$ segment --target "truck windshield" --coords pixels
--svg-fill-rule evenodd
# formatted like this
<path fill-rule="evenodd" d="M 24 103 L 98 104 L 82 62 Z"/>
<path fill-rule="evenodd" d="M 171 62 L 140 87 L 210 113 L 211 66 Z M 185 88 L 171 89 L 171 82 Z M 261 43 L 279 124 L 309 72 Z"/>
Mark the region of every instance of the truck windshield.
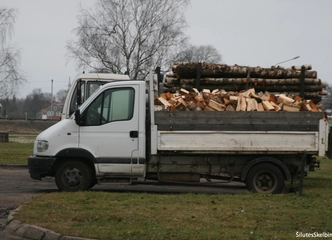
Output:
<path fill-rule="evenodd" d="M 90 80 L 88 81 L 82 80 L 77 82 L 79 83 L 77 84 L 81 84 L 81 99 L 83 103 L 102 85 L 106 83 L 108 83 L 107 82 L 95 80 Z M 79 107 L 77 103 L 77 90 L 78 86 L 76 84 L 76 86 L 71 99 L 70 106 L 69 115 L 72 115 L 75 111 Z"/>
<path fill-rule="evenodd" d="M 89 95 L 91 96 L 85 101 L 84 102 L 78 109 L 82 109 L 83 108 L 88 104 L 90 98 L 94 98 L 95 96 L 98 92 L 97 90 L 99 90 L 97 89 L 91 94 L 93 95 Z M 74 113 L 72 113 L 71 116 L 72 119 L 74 117 Z M 99 88 L 102 86 L 100 84 Z"/>

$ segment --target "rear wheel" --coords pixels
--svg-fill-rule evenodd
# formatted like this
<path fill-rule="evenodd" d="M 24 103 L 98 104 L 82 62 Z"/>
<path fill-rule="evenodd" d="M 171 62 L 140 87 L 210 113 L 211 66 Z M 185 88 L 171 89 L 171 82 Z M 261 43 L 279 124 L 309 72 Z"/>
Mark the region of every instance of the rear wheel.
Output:
<path fill-rule="evenodd" d="M 284 177 L 280 169 L 276 166 L 272 164 L 266 163 L 261 163 L 251 168 L 247 175 L 246 180 L 246 185 L 248 189 L 248 190 L 259 193 L 270 193 L 274 194 L 277 193 L 281 193 L 284 187 Z"/>
<path fill-rule="evenodd" d="M 64 161 L 59 167 L 56 172 L 55 177 L 55 181 L 58 188 L 62 191 L 74 192 L 78 191 L 82 191 L 86 190 L 90 188 L 92 184 L 92 179 L 91 172 L 87 165 L 79 161 Z"/>

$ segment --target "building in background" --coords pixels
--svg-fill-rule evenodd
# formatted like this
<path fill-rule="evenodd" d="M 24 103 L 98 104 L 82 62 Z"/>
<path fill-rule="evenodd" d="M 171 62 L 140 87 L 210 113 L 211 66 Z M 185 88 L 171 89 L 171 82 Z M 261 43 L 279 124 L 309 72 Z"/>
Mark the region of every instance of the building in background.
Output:
<path fill-rule="evenodd" d="M 41 111 L 41 119 L 46 120 L 59 120 L 61 119 L 61 115 L 63 107 L 64 102 L 53 102 L 52 105 L 49 105 Z"/>

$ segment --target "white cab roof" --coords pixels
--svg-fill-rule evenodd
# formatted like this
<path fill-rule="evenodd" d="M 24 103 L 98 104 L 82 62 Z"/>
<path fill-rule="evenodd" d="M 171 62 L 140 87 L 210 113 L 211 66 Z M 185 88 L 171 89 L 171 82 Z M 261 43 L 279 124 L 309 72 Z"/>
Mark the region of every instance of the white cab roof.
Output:
<path fill-rule="evenodd" d="M 104 80 L 130 80 L 129 76 L 127 75 L 116 74 L 104 73 L 89 73 L 85 74 L 78 74 L 75 79 L 88 79 L 99 80 L 97 79 Z"/>

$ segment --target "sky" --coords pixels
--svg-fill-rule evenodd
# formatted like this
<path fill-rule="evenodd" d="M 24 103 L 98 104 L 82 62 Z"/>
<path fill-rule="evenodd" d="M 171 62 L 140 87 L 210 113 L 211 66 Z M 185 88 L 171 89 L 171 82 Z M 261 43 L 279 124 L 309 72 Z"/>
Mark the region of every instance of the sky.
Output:
<path fill-rule="evenodd" d="M 268 67 L 293 58 L 299 55 L 299 58 L 280 64 L 286 67 L 296 65 L 311 64 L 314 70 L 318 71 L 318 76 L 322 81 L 331 85 L 330 68 L 332 52 L 332 0 L 327 0 L 191 0 L 190 7 L 185 11 L 188 27 L 185 31 L 193 45 L 212 45 L 221 53 L 223 63 L 230 65 L 238 64 L 239 65 Z M 37 88 L 41 88 L 43 92 L 51 92 L 53 79 L 53 94 L 62 89 L 67 89 L 69 81 L 72 81 L 81 70 L 76 69 L 73 61 L 67 61 L 65 47 L 68 40 L 75 39 L 73 30 L 77 25 L 77 18 L 80 3 L 85 8 L 93 7 L 95 0 L 0 0 L 0 6 L 16 8 L 19 13 L 16 20 L 14 32 L 11 43 L 21 50 L 21 68 L 27 79 L 27 83 L 21 87 L 17 96 L 23 98 Z"/>

